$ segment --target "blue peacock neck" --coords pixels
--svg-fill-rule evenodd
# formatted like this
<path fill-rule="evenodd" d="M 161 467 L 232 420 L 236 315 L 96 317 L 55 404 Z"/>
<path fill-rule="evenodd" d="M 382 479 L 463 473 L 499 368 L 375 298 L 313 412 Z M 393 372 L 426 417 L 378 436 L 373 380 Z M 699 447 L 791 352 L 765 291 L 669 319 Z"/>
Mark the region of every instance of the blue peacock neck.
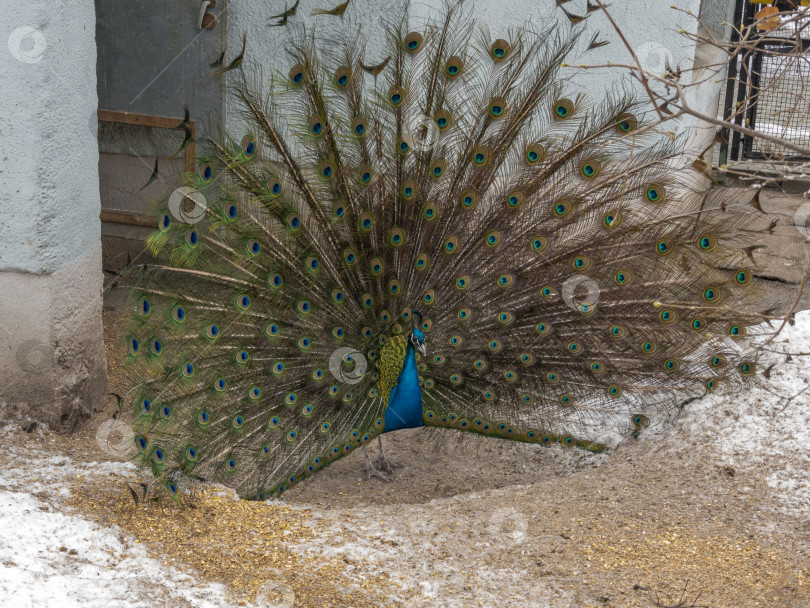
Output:
<path fill-rule="evenodd" d="M 385 432 L 422 426 L 422 403 L 418 372 L 413 344 L 409 341 L 402 370 L 398 378 L 396 386 L 392 389 L 385 414 Z"/>

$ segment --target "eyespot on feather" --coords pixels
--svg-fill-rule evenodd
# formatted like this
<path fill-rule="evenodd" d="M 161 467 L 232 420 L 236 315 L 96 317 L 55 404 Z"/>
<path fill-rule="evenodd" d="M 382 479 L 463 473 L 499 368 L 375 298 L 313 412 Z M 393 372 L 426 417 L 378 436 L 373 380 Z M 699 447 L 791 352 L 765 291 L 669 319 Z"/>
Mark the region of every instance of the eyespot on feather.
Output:
<path fill-rule="evenodd" d="M 370 212 L 366 211 L 366 212 L 361 213 L 358 219 L 358 229 L 362 232 L 368 232 L 372 230 L 374 223 L 374 215 Z"/>
<path fill-rule="evenodd" d="M 255 139 L 252 135 L 245 135 L 242 139 L 240 143 L 241 150 L 245 158 L 250 159 L 254 157 L 256 153 L 257 149 L 257 143 Z"/>
<path fill-rule="evenodd" d="M 212 165 L 206 161 L 202 161 L 198 166 L 198 174 L 201 181 L 204 184 L 210 183 L 213 179 L 214 175 Z"/>
<path fill-rule="evenodd" d="M 573 268 L 579 271 L 583 271 L 588 269 L 591 265 L 591 261 L 589 257 L 584 255 L 576 256 L 572 262 Z"/>
<path fill-rule="evenodd" d="M 697 242 L 698 246 L 701 251 L 708 252 L 713 251 L 717 245 L 717 241 L 716 237 L 712 234 L 707 233 L 700 236 Z"/>
<path fill-rule="evenodd" d="M 304 82 L 305 78 L 305 71 L 303 65 L 297 64 L 290 69 L 289 74 L 289 79 L 292 86 L 299 86 Z"/>
<path fill-rule="evenodd" d="M 543 251 L 547 248 L 548 244 L 548 238 L 542 235 L 535 235 L 530 242 L 530 246 L 533 251 L 538 253 Z"/>
<path fill-rule="evenodd" d="M 340 66 L 335 72 L 333 78 L 333 82 L 338 89 L 345 89 L 348 85 L 350 81 L 351 77 L 351 72 L 349 68 L 344 66 Z"/>
<path fill-rule="evenodd" d="M 580 175 L 586 179 L 593 179 L 599 176 L 602 170 L 602 165 L 598 160 L 592 159 L 586 159 L 580 166 Z"/>
<path fill-rule="evenodd" d="M 160 213 L 158 227 L 161 232 L 167 232 L 170 228 L 172 224 L 171 214 L 165 210 Z"/>
<path fill-rule="evenodd" d="M 492 247 L 497 247 L 501 243 L 502 237 L 502 232 L 499 230 L 492 230 L 488 232 L 484 239 L 487 246 Z"/>
<path fill-rule="evenodd" d="M 478 193 L 476 189 L 472 188 L 468 188 L 468 189 L 462 192 L 459 198 L 459 201 L 463 209 L 473 209 L 476 205 L 478 201 Z"/>
<path fill-rule="evenodd" d="M 433 162 L 431 170 L 431 174 L 434 179 L 439 179 L 445 175 L 447 168 L 447 162 L 443 159 L 438 159 Z"/>
<path fill-rule="evenodd" d="M 435 219 L 439 216 L 439 210 L 438 206 L 435 202 L 429 201 L 423 205 L 422 214 L 425 220 L 429 222 Z"/>
<path fill-rule="evenodd" d="M 512 190 L 507 194 L 506 199 L 507 209 L 514 210 L 520 207 L 523 203 L 525 199 L 525 195 L 523 191 L 519 190 Z"/>
<path fill-rule="evenodd" d="M 411 32 L 406 35 L 403 41 L 403 47 L 405 51 L 409 53 L 414 54 L 421 48 L 423 41 L 423 37 L 420 33 L 416 32 Z"/>
<path fill-rule="evenodd" d="M 412 143 L 410 137 L 404 136 L 400 137 L 396 145 L 396 149 L 398 154 L 405 156 L 410 152 L 412 147 Z"/>
<path fill-rule="evenodd" d="M 534 166 L 540 163 L 545 159 L 546 151 L 542 145 L 538 143 L 534 143 L 527 147 L 525 154 L 525 160 L 530 166 Z"/>
<path fill-rule="evenodd" d="M 463 71 L 464 65 L 463 61 L 460 57 L 456 56 L 452 56 L 445 62 L 444 72 L 446 77 L 450 79 L 454 79 L 461 75 Z"/>
<path fill-rule="evenodd" d="M 418 186 L 414 180 L 408 179 L 403 182 L 401 190 L 401 194 L 405 200 L 409 200 L 417 196 L 418 192 Z"/>
<path fill-rule="evenodd" d="M 619 269 L 614 275 L 614 281 L 619 285 L 629 285 L 633 281 L 634 275 L 629 270 L 623 269 Z"/>
<path fill-rule="evenodd" d="M 655 203 L 660 203 L 666 200 L 666 189 L 660 184 L 656 183 L 647 187 L 645 191 L 645 198 L 648 202 Z"/>
<path fill-rule="evenodd" d="M 309 126 L 310 134 L 316 137 L 320 137 L 323 133 L 325 128 L 325 124 L 323 118 L 319 115 L 313 115 L 309 120 Z"/>
<path fill-rule="evenodd" d="M 364 137 L 366 133 L 368 128 L 366 119 L 363 115 L 359 115 L 354 118 L 352 122 L 352 135 L 359 138 Z"/>
<path fill-rule="evenodd" d="M 745 361 L 739 365 L 739 370 L 741 375 L 745 377 L 751 376 L 751 375 L 755 374 L 756 370 L 756 366 L 755 362 Z"/>
<path fill-rule="evenodd" d="M 451 236 L 444 240 L 443 251 L 448 254 L 455 254 L 459 249 L 459 238 L 456 236 Z"/>
<path fill-rule="evenodd" d="M 268 195 L 272 198 L 276 198 L 282 194 L 282 186 L 279 180 L 274 178 L 269 178 L 266 183 L 266 188 Z"/>
<path fill-rule="evenodd" d="M 236 220 L 238 215 L 238 209 L 235 203 L 228 203 L 222 207 L 222 215 L 223 219 L 227 222 L 232 222 Z"/>
<path fill-rule="evenodd" d="M 389 231 L 388 236 L 388 242 L 391 246 L 396 247 L 400 247 L 406 243 L 406 232 L 400 227 L 394 227 Z"/>
<path fill-rule="evenodd" d="M 499 119 L 506 115 L 507 107 L 507 102 L 503 97 L 497 96 L 491 99 L 488 106 L 488 113 L 492 118 Z"/>
<path fill-rule="evenodd" d="M 452 125 L 453 119 L 452 115 L 449 111 L 442 109 L 437 112 L 434 116 L 434 121 L 440 131 L 443 131 Z"/>
<path fill-rule="evenodd" d="M 621 213 L 617 210 L 611 210 L 604 215 L 603 220 L 603 225 L 607 228 L 611 229 L 616 228 L 620 226 L 623 220 Z"/>
<path fill-rule="evenodd" d="M 388 101 L 392 106 L 396 107 L 400 106 L 403 102 L 405 98 L 406 92 L 400 85 L 395 85 L 389 88 L 387 96 Z"/>
<path fill-rule="evenodd" d="M 488 146 L 482 145 L 476 147 L 471 154 L 471 159 L 474 164 L 479 167 L 482 167 L 486 165 L 489 159 L 490 154 L 490 150 Z"/>
<path fill-rule="evenodd" d="M 574 113 L 575 108 L 573 102 L 569 99 L 564 98 L 557 101 L 553 107 L 553 115 L 556 120 L 568 120 Z"/>
<path fill-rule="evenodd" d="M 358 176 L 362 184 L 367 185 L 371 183 L 374 176 L 373 168 L 369 165 L 363 165 L 358 172 Z"/>
<path fill-rule="evenodd" d="M 668 309 L 663 309 L 659 314 L 659 319 L 662 323 L 667 324 L 671 324 L 678 320 L 678 316 L 676 312 Z"/>
<path fill-rule="evenodd" d="M 497 63 L 506 59 L 510 56 L 511 48 L 509 42 L 503 39 L 496 39 L 492 44 L 489 51 L 491 58 Z"/>
<path fill-rule="evenodd" d="M 320 163 L 319 169 L 319 173 L 322 178 L 326 180 L 330 180 L 332 176 L 333 172 L 333 167 L 331 161 L 325 160 Z"/>
<path fill-rule="evenodd" d="M 726 333 L 731 339 L 738 340 L 744 338 L 747 334 L 745 326 L 741 324 L 731 324 L 727 329 Z"/>
<path fill-rule="evenodd" d="M 753 278 L 753 272 L 748 269 L 740 269 L 735 272 L 735 281 L 737 285 L 743 286 L 747 286 L 752 282 Z"/>
<path fill-rule="evenodd" d="M 555 203 L 553 208 L 553 212 L 556 217 L 563 217 L 567 215 L 571 210 L 573 206 L 573 201 L 569 199 L 564 199 L 559 200 Z"/>
<path fill-rule="evenodd" d="M 616 118 L 616 128 L 619 133 L 625 134 L 634 131 L 638 126 L 637 118 L 633 114 L 627 113 L 623 113 Z"/>
<path fill-rule="evenodd" d="M 674 247 L 672 240 L 666 237 L 661 239 L 656 242 L 656 252 L 660 255 L 664 256 L 668 255 L 673 251 Z"/>

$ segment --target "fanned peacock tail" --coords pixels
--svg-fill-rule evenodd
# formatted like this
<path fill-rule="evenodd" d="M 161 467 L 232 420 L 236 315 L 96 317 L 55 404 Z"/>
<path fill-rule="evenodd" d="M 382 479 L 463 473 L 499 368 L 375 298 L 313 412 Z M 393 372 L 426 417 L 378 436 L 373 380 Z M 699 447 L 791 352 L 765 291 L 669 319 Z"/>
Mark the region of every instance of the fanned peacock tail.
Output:
<path fill-rule="evenodd" d="M 160 263 L 134 269 L 130 276 L 138 309 L 128 341 L 135 388 L 130 392 L 139 458 L 174 495 L 183 476 L 222 482 L 249 499 L 282 491 L 384 432 L 387 397 L 406 357 L 408 337 L 416 326 L 426 335 L 427 356 L 416 355 L 425 424 L 538 443 L 564 443 L 598 451 L 649 424 L 670 419 L 684 399 L 753 377 L 757 356 L 745 333 L 760 317 L 746 311 L 756 304 L 740 229 L 676 167 L 679 149 L 640 133 L 639 104 L 618 93 L 592 109 L 581 95 L 567 93 L 558 69 L 577 43 L 576 31 L 511 32 L 508 40 L 493 40 L 453 6 L 420 32 L 407 32 L 404 18 L 388 29 L 390 62 L 377 77 L 362 71 L 360 37 L 337 39 L 318 50 L 307 33 L 292 47 L 290 69 L 264 92 L 245 77 L 235 91 L 249 132 L 242 138 L 213 140 L 187 184 L 200 192 L 197 223 L 181 223 L 167 207 L 160 214 L 160 229 L 148 242 Z"/>

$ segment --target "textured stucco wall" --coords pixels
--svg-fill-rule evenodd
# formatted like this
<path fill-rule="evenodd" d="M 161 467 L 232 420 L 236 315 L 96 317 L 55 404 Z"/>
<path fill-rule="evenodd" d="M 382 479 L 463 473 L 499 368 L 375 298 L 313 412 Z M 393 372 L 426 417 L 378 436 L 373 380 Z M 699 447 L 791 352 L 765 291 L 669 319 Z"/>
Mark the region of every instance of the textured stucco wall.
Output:
<path fill-rule="evenodd" d="M 673 2 L 643 2 L 639 0 L 624 0 L 610 3 L 610 12 L 647 69 L 663 72 L 668 62 L 673 67 L 690 68 L 695 55 L 695 45 L 687 40 L 679 31 L 697 32 L 697 21 L 682 11 L 691 11 L 696 16 L 701 9 L 701 0 L 679 0 L 673 3 L 683 10 L 672 9 Z M 289 29 L 284 27 L 267 28 L 267 17 L 283 10 L 284 2 L 231 2 L 228 9 L 228 46 L 230 54 L 240 47 L 243 31 L 248 35 L 248 55 L 269 68 L 281 68 L 285 74 L 290 64 L 284 51 L 289 41 Z M 406 1 L 384 2 L 377 0 L 351 0 L 345 19 L 322 16 L 310 17 L 312 8 L 329 8 L 339 4 L 338 0 L 301 0 L 297 13 L 291 20 L 319 30 L 353 27 L 353 23 L 362 27 L 367 61 L 371 63 L 382 59 L 383 33 L 379 23 L 381 17 L 399 14 Z M 560 27 L 569 28 L 568 22 L 554 0 L 466 0 L 465 5 L 479 23 L 489 28 L 494 37 L 508 38 L 509 29 L 527 25 L 535 29 L 560 21 Z M 633 59 L 602 11 L 592 12 L 581 28 L 585 29 L 576 53 L 568 62 L 574 66 L 581 64 L 629 63 Z M 583 70 L 571 66 L 562 73 L 572 76 L 570 91 L 586 93 L 596 104 L 621 83 L 640 92 L 640 87 L 626 78 L 621 70 L 614 68 Z M 421 0 L 410 3 L 409 16 L 412 29 L 418 29 L 423 20 L 439 15 L 443 0 Z M 586 0 L 573 0 L 562 5 L 572 14 L 585 15 Z M 584 52 L 592 36 L 598 31 L 600 40 L 608 40 L 609 44 L 589 52 Z M 687 125 L 675 124 L 672 129 L 681 132 Z M 719 84 L 712 84 L 709 88 L 719 91 Z M 716 4 L 721 0 L 703 0 Z"/>
<path fill-rule="evenodd" d="M 0 34 L 0 139 L 0 305 L 0 370 L 4 371 L 0 391 L 0 417 L 26 415 L 67 431 L 104 400 L 106 389 L 104 352 L 101 325 L 101 266 L 97 145 L 95 132 L 96 86 L 96 62 L 94 5 L 92 0 L 15 2 L 2 0 Z"/>

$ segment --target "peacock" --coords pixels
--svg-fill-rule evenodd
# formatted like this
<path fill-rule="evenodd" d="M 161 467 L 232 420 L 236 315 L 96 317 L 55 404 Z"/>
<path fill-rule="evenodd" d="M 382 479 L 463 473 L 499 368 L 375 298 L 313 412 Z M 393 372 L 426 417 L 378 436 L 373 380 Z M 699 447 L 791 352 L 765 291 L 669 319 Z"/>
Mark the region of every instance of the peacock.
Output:
<path fill-rule="evenodd" d="M 324 38 L 302 29 L 289 45 L 289 63 L 267 80 L 247 58 L 227 74 L 243 130 L 209 138 L 194 173 L 186 174 L 181 203 L 176 192 L 156 209 L 159 228 L 147 241 L 156 261 L 132 267 L 127 277 L 134 312 L 127 336 L 127 365 L 134 382 L 126 400 L 138 461 L 172 497 L 191 479 L 226 484 L 244 498 L 262 500 L 285 491 L 339 459 L 378 440 L 380 457 L 375 463 L 366 455 L 368 474 L 388 478 L 391 466 L 382 450 L 381 434 L 409 428 L 434 427 L 529 443 L 606 451 L 621 441 L 672 419 L 687 399 L 754 381 L 760 354 L 752 327 L 761 322 L 751 249 L 744 240 L 752 214 L 730 215 L 728 202 L 706 193 L 682 158 L 682 143 L 645 128 L 645 104 L 618 88 L 597 105 L 573 91 L 560 69 L 581 36 L 577 25 L 539 31 L 520 29 L 496 40 L 456 2 L 417 31 L 408 31 L 406 16 L 386 25 L 387 47 L 379 65 L 367 66 L 361 32 Z"/>

